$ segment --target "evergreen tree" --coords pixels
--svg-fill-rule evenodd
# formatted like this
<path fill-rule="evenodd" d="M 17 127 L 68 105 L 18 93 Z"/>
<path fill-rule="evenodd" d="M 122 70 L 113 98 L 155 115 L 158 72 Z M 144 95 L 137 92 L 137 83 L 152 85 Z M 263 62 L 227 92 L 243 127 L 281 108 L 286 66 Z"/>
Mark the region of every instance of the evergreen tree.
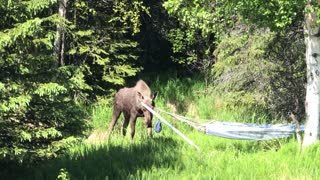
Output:
<path fill-rule="evenodd" d="M 0 48 L 1 53 L 0 62 L 1 75 L 0 86 L 0 124 L 1 140 L 0 153 L 2 158 L 6 160 L 36 160 L 54 157 L 64 148 L 68 147 L 71 143 L 76 141 L 75 135 L 81 135 L 85 125 L 85 113 L 80 107 L 75 100 L 74 95 L 84 87 L 84 82 L 79 74 L 79 69 L 74 66 L 59 66 L 56 56 L 54 57 L 53 42 L 55 38 L 56 24 L 58 24 L 65 29 L 69 29 L 66 20 L 62 17 L 56 14 L 57 10 L 54 6 L 57 1 L 49 0 L 31 0 L 23 2 L 17 1 L 1 1 L 1 12 L 5 12 L 5 17 L 9 21 L 5 21 L 1 27 Z"/>
<path fill-rule="evenodd" d="M 73 22 L 70 36 L 66 37 L 68 42 L 66 64 L 75 64 L 80 65 L 84 74 L 84 78 L 89 85 L 92 91 L 91 96 L 94 99 L 110 93 L 110 89 L 116 85 L 124 85 L 126 77 L 133 76 L 142 69 L 137 64 L 138 55 L 140 51 L 138 47 L 138 42 L 134 40 L 134 35 L 138 33 L 140 29 L 140 14 L 149 12 L 140 1 L 122 1 L 118 0 L 114 1 L 101 1 L 97 2 L 81 0 L 77 0 L 72 6 L 69 13 L 71 16 L 70 21 Z"/>
<path fill-rule="evenodd" d="M 137 44 L 133 39 L 133 35 L 139 32 L 140 22 L 140 14 L 148 12 L 141 1 L 101 1 L 97 2 L 81 0 L 30 0 L 26 1 L 0 1 L 0 9 L 5 21 L 1 21 L 0 32 L 0 144 L 0 156 L 5 162 L 11 160 L 23 162 L 32 161 L 56 157 L 61 151 L 79 140 L 88 126 L 88 117 L 81 104 L 110 94 L 111 88 L 116 85 L 123 85 L 126 77 L 134 75 L 141 69 L 135 65 L 138 51 Z"/>

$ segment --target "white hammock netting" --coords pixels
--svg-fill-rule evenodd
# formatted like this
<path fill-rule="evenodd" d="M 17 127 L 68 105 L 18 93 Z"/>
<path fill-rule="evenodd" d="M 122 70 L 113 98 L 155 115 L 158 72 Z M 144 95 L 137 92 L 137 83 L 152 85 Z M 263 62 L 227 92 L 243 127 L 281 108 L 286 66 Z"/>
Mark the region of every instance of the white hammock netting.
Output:
<path fill-rule="evenodd" d="M 260 124 L 248 123 L 226 122 L 213 121 L 206 123 L 202 124 L 196 123 L 182 116 L 160 110 L 159 111 L 167 114 L 173 117 L 182 122 L 186 123 L 200 131 L 201 131 L 207 134 L 225 138 L 245 140 L 266 140 L 282 138 L 286 138 L 291 136 L 298 132 L 304 132 L 304 125 L 298 126 L 294 124 Z"/>

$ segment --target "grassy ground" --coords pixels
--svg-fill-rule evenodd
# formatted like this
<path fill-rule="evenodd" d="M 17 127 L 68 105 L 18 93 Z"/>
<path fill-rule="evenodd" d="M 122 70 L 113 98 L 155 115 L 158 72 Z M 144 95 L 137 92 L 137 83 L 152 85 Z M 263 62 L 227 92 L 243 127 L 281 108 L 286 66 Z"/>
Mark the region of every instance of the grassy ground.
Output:
<path fill-rule="evenodd" d="M 320 179 L 319 168 L 320 145 L 315 145 L 307 149 L 300 154 L 298 151 L 297 144 L 294 138 L 288 139 L 265 141 L 244 141 L 224 139 L 203 134 L 186 125 L 176 121 L 164 115 L 164 117 L 191 139 L 200 147 L 200 151 L 189 145 L 170 129 L 163 124 L 163 129 L 160 134 L 155 133 L 153 139 L 148 139 L 146 130 L 142 124 L 142 119 L 138 120 L 135 140 L 130 140 L 129 136 L 123 137 L 120 132 L 122 118 L 118 124 L 109 141 L 97 143 L 89 143 L 83 142 L 68 150 L 67 154 L 57 159 L 33 165 L 20 167 L 10 166 L 2 170 L 1 179 L 55 179 L 59 176 L 59 179 L 106 179 L 201 179 Z M 216 107 L 218 103 L 213 107 L 210 98 L 192 93 L 202 88 L 200 84 L 190 84 L 186 89 L 185 82 L 173 81 L 158 87 L 160 92 L 157 102 L 159 108 L 172 111 L 196 118 L 205 118 L 225 120 L 256 121 L 265 121 L 265 117 L 261 117 L 251 114 L 244 114 L 240 111 L 229 112 L 225 109 Z M 103 131 L 107 128 L 111 113 L 111 107 L 101 105 L 92 110 L 92 123 L 96 131 Z M 170 92 L 175 88 L 175 93 Z"/>
<path fill-rule="evenodd" d="M 200 147 L 200 152 L 182 140 L 169 129 L 164 127 L 163 131 L 152 139 L 147 139 L 142 132 L 145 129 L 140 129 L 137 137 L 132 141 L 127 137 L 123 137 L 118 133 L 114 133 L 111 140 L 108 142 L 96 144 L 81 144 L 71 149 L 65 156 L 36 166 L 7 169 L 6 175 L 2 176 L 5 179 L 56 179 L 61 172 L 65 172 L 72 179 L 173 179 L 178 177 L 180 179 L 319 179 L 319 154 L 320 156 L 319 146 L 312 147 L 301 154 L 298 153 L 296 143 L 294 140 L 252 141 L 240 141 L 224 139 L 206 135 L 191 130 L 187 127 L 178 126 L 181 131 L 182 131 Z"/>

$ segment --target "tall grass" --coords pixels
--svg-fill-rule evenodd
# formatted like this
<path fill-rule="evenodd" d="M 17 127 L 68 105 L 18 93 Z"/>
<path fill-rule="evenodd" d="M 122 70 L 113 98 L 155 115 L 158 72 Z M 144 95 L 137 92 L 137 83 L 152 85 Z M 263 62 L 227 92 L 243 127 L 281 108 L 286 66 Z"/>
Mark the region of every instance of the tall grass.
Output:
<path fill-rule="evenodd" d="M 224 121 L 251 122 L 260 123 L 270 122 L 275 121 L 267 118 L 269 117 L 258 109 L 255 110 L 240 106 L 230 106 L 217 94 L 212 90 L 206 89 L 205 84 L 203 81 L 196 79 L 186 78 L 184 79 L 170 79 L 166 81 L 157 80 L 156 83 L 152 84 L 152 89 L 159 91 L 159 97 L 157 100 L 157 107 L 163 108 L 169 111 L 188 116 L 189 117 L 197 119 L 209 119 Z"/>
<path fill-rule="evenodd" d="M 317 144 L 299 153 L 297 144 L 294 138 L 268 141 L 245 141 L 225 139 L 203 134 L 186 125 L 172 119 L 166 115 L 162 115 L 183 133 L 195 142 L 202 149 L 198 151 L 183 140 L 169 128 L 164 125 L 160 134 L 155 133 L 153 139 L 148 139 L 146 129 L 142 124 L 142 120 L 138 119 L 135 139 L 131 141 L 128 137 L 123 137 L 120 131 L 122 118 L 119 119 L 118 125 L 108 141 L 97 143 L 89 143 L 83 142 L 68 150 L 66 154 L 56 159 L 30 166 L 9 166 L 1 170 L 1 179 L 55 179 L 63 175 L 72 179 L 188 179 L 309 179 L 320 179 L 319 168 L 320 145 Z M 158 81 L 152 88 L 159 90 L 159 96 L 157 100 L 157 107 L 163 109 L 196 118 L 214 119 L 232 121 L 264 121 L 264 117 L 260 118 L 258 113 L 245 114 L 243 108 L 228 110 L 218 98 L 205 94 L 203 83 L 187 79 L 183 80 Z M 102 131 L 106 129 L 110 120 L 112 108 L 108 106 L 97 106 L 92 111 L 93 127 Z"/>
<path fill-rule="evenodd" d="M 112 106 L 103 105 L 99 105 L 92 108 L 92 119 L 91 124 L 95 130 L 102 130 L 107 129 L 108 125 L 108 123 L 111 119 L 112 111 Z"/>
<path fill-rule="evenodd" d="M 319 173 L 319 158 L 314 158 L 320 156 L 319 145 L 315 145 L 301 154 L 297 150 L 297 146 L 295 140 L 265 141 L 258 142 L 254 141 L 240 141 L 224 139 L 206 135 L 190 130 L 188 127 L 183 125 L 178 128 L 202 148 L 199 152 L 181 139 L 168 128 L 164 128 L 160 134 L 155 134 L 154 139 L 149 139 L 139 136 L 132 141 L 128 137 L 124 138 L 119 134 L 115 133 L 109 142 L 98 144 L 81 144 L 69 150 L 67 154 L 60 158 L 31 167 L 22 167 L 17 169 L 7 170 L 6 174 L 1 176 L 4 179 L 55 179 L 58 175 L 61 169 L 65 169 L 71 179 L 173 179 L 177 178 L 182 179 L 316 179 L 320 178 Z"/>

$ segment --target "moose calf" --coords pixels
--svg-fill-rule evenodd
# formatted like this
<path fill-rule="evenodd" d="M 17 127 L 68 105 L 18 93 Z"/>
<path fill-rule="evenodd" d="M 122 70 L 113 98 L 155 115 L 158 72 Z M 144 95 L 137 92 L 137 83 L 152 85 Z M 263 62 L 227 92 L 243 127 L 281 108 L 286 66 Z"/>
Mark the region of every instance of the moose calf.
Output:
<path fill-rule="evenodd" d="M 144 122 L 148 130 L 148 136 L 152 138 L 152 115 L 146 108 L 142 106 L 141 102 L 143 102 L 147 105 L 153 109 L 155 105 L 154 101 L 157 95 L 157 91 L 151 96 L 151 91 L 149 87 L 143 80 L 139 80 L 134 87 L 128 88 L 126 87 L 119 90 L 116 94 L 114 100 L 114 104 L 112 118 L 106 135 L 108 139 L 122 111 L 124 115 L 124 120 L 123 127 L 122 131 L 124 136 L 126 135 L 126 131 L 130 121 L 131 131 L 131 139 L 133 139 L 135 132 L 135 126 L 137 117 L 144 117 Z"/>

